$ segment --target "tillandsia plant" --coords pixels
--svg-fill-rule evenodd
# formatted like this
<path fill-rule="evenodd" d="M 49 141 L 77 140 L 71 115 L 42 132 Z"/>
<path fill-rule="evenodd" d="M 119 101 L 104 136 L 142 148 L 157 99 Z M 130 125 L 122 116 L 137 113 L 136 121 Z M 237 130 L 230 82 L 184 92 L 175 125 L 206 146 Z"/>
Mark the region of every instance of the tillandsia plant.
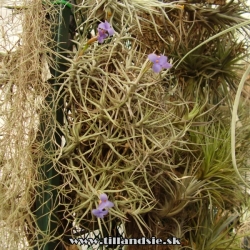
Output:
<path fill-rule="evenodd" d="M 238 112 L 241 126 L 237 126 L 231 135 L 231 113 L 234 96 L 239 84 L 239 68 L 243 68 L 243 59 L 248 62 L 247 40 L 237 38 L 235 33 L 249 30 L 249 20 L 245 20 L 241 14 L 248 11 L 243 2 L 233 1 L 216 6 L 210 3 L 183 3 L 182 7 L 175 3 L 153 0 L 134 0 L 112 1 L 75 0 L 76 32 L 75 43 L 83 47 L 71 52 L 74 58 L 81 54 L 78 61 L 67 58 L 69 68 L 55 78 L 60 81 L 50 86 L 42 73 L 46 65 L 57 52 L 46 47 L 52 35 L 40 27 L 47 14 L 41 1 L 28 1 L 21 44 L 15 53 L 6 53 L 0 72 L 3 104 L 0 108 L 6 122 L 2 127 L 1 153 L 2 161 L 0 179 L 1 216 L 0 245 L 8 249 L 33 249 L 41 243 L 59 240 L 63 247 L 68 245 L 73 225 L 87 234 L 100 233 L 99 237 L 121 235 L 126 238 L 154 237 L 165 239 L 171 237 L 180 238 L 182 246 L 155 245 L 128 245 L 127 249 L 145 250 L 192 249 L 200 250 L 225 249 L 236 250 L 240 231 L 237 221 L 242 213 L 242 206 L 246 197 L 244 184 L 234 170 L 231 157 L 233 148 L 239 174 L 243 175 L 249 167 L 249 100 L 241 95 Z M 36 187 L 45 185 L 50 186 L 44 197 L 53 210 L 58 209 L 58 213 L 54 218 L 51 211 L 39 217 L 41 222 L 46 215 L 57 227 L 49 233 L 36 228 L 35 213 L 38 209 L 34 196 L 41 197 Z M 46 181 L 39 178 L 52 169 L 58 179 L 58 185 L 52 187 L 50 175 Z M 37 128 L 37 119 L 42 122 L 43 131 Z M 63 107 L 59 116 L 54 114 L 58 107 Z M 35 242 L 38 234 L 45 238 Z M 44 162 L 52 164 L 47 168 L 43 167 Z M 61 144 L 56 142 L 58 137 L 64 140 Z M 59 60 L 51 64 L 52 69 Z M 27 185 L 23 188 L 23 178 Z M 48 150 L 48 144 L 54 145 Z"/>
<path fill-rule="evenodd" d="M 171 236 L 181 238 L 183 249 L 200 249 L 209 250 L 234 241 L 230 231 L 240 213 L 240 205 L 244 202 L 242 190 L 238 188 L 239 179 L 233 170 L 230 155 L 230 112 L 232 100 L 227 89 L 233 90 L 237 76 L 237 62 L 246 55 L 243 44 L 233 39 L 233 30 L 223 33 L 212 39 L 215 35 L 231 26 L 246 21 L 236 13 L 241 9 L 236 3 L 214 8 L 187 3 L 182 7 L 159 1 L 130 1 L 126 0 L 97 5 L 88 0 L 84 8 L 78 7 L 85 18 L 85 33 L 97 26 L 98 35 L 92 40 L 104 43 L 100 46 L 92 46 L 77 63 L 77 71 L 68 71 L 69 76 L 63 86 L 67 108 L 65 115 L 66 124 L 64 130 L 66 144 L 62 151 L 62 168 L 70 166 L 68 174 L 74 181 L 70 183 L 72 190 L 78 190 L 78 195 L 74 196 L 75 222 L 86 230 L 93 231 L 99 228 L 101 236 L 114 234 L 118 226 L 122 225 L 124 236 L 136 238 L 144 236 L 166 237 Z M 106 190 L 116 205 L 109 209 L 113 203 L 102 202 L 95 210 L 96 190 Z M 144 249 L 143 246 L 128 246 L 128 249 Z M 152 70 L 147 70 L 148 60 L 153 63 Z M 116 30 L 116 36 L 110 41 L 102 42 L 114 34 Z M 170 249 L 166 246 L 158 246 L 157 249 Z M 106 18 L 106 7 L 109 11 L 109 19 Z M 175 67 L 169 62 L 169 58 L 175 62 Z M 238 18 L 232 20 L 228 13 Z M 243 151 L 238 154 L 238 160 L 243 155 Z M 207 236 L 202 244 L 204 232 Z M 147 250 L 156 248 L 148 245 Z M 238 138 L 238 142 L 242 144 L 242 139 Z M 99 24 L 99 20 L 106 20 Z"/>

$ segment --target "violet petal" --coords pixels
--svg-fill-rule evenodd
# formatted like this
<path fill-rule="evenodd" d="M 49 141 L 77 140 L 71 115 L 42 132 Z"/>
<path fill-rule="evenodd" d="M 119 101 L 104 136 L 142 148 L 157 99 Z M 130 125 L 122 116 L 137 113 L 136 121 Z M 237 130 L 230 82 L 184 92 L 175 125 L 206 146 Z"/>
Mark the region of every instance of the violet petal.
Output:
<path fill-rule="evenodd" d="M 102 210 L 102 209 L 106 208 L 110 208 L 114 206 L 114 203 L 111 202 L 107 200 L 108 201 L 102 202 L 100 203 L 98 207 L 98 209 Z"/>
<path fill-rule="evenodd" d="M 92 212 L 92 214 L 99 218 L 102 218 L 109 213 L 108 212 L 107 210 L 93 209 Z"/>
<path fill-rule="evenodd" d="M 159 60 L 159 57 L 155 54 L 153 53 L 148 55 L 148 59 L 152 62 L 155 63 L 156 60 Z"/>
<path fill-rule="evenodd" d="M 152 68 L 155 73 L 157 73 L 161 71 L 162 67 L 157 63 L 155 63 Z"/>

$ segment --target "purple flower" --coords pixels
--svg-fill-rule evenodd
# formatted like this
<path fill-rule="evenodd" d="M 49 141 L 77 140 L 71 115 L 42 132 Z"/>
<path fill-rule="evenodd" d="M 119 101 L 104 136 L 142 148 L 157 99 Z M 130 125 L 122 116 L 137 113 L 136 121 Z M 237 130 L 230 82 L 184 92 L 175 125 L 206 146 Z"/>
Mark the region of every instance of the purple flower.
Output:
<path fill-rule="evenodd" d="M 98 209 L 102 209 L 101 210 L 105 208 L 110 208 L 114 206 L 114 204 L 110 201 L 108 200 L 108 196 L 104 193 L 100 195 L 100 199 L 101 201 L 98 207 Z"/>
<path fill-rule="evenodd" d="M 158 56 L 155 54 L 153 53 L 148 55 L 148 59 L 152 62 L 153 62 L 153 66 L 152 68 L 155 73 L 156 73 L 160 72 L 163 68 L 168 69 L 172 67 L 172 65 L 166 61 L 169 59 L 167 57 L 162 55 Z"/>
<path fill-rule="evenodd" d="M 98 41 L 99 43 L 103 43 L 105 38 L 106 39 L 108 36 L 112 36 L 114 34 L 114 30 L 109 23 L 105 20 L 105 22 L 100 23 L 98 26 Z"/>
<path fill-rule="evenodd" d="M 99 218 L 103 218 L 104 216 L 108 214 L 108 210 L 105 209 L 108 209 L 114 206 L 114 202 L 113 204 L 112 202 L 108 200 L 108 196 L 104 193 L 100 195 L 100 203 L 97 209 L 93 209 L 92 212 L 95 216 Z"/>
<path fill-rule="evenodd" d="M 96 217 L 104 219 L 103 218 L 104 216 L 108 214 L 108 210 L 102 209 L 104 210 L 97 209 L 93 209 L 92 212 Z"/>

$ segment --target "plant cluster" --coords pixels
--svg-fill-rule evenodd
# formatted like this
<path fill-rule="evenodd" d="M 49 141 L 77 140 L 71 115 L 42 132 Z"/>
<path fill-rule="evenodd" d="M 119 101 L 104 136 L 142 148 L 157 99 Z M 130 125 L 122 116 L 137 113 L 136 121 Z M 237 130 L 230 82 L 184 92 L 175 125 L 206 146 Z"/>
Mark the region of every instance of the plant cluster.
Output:
<path fill-rule="evenodd" d="M 241 14 L 250 12 L 244 3 L 235 1 L 217 2 L 215 6 L 209 2 L 195 3 L 190 1 L 182 3 L 152 0 L 128 0 L 116 1 L 100 0 L 72 1 L 76 25 L 70 46 L 74 50 L 66 52 L 70 55 L 60 54 L 52 47 L 59 45 L 52 42 L 50 29 L 53 25 L 55 5 L 35 0 L 31 4 L 28 0 L 22 11 L 25 18 L 20 48 L 14 53 L 6 53 L 2 59 L 4 67 L 1 71 L 2 89 L 1 109 L 5 122 L 1 129 L 3 136 L 0 141 L 2 162 L 0 178 L 0 196 L 2 203 L 0 207 L 0 224 L 9 234 L 1 233 L 0 239 L 6 249 L 30 249 L 37 245 L 37 235 L 45 235 L 40 244 L 59 239 L 65 247 L 69 244 L 68 237 L 74 237 L 70 229 L 79 227 L 86 233 L 93 233 L 97 229 L 101 237 L 122 235 L 127 238 L 154 237 L 161 238 L 176 237 L 181 239 L 182 246 L 127 246 L 127 249 L 194 249 L 201 250 L 224 249 L 240 249 L 240 241 L 249 228 L 244 224 L 245 232 L 240 225 L 244 207 L 248 208 L 247 186 L 242 177 L 246 174 L 249 163 L 249 99 L 238 94 L 248 75 L 239 72 L 248 61 L 247 40 L 250 21 L 245 19 Z M 58 223 L 58 227 L 48 235 L 37 230 L 36 199 L 44 194 L 43 188 L 54 178 L 41 179 L 41 171 L 45 175 L 51 168 L 59 178 L 58 185 L 50 187 L 43 199 L 59 212 L 54 216 L 53 211 L 49 212 L 50 219 Z M 59 62 L 54 60 L 55 56 L 67 61 L 67 69 L 54 78 L 58 81 L 51 86 L 51 79 L 45 78 L 45 69 L 48 65 L 52 73 Z M 60 123 L 55 111 L 62 106 Z M 239 33 L 246 35 L 243 39 L 238 38 Z M 58 137 L 64 140 L 59 146 Z M 235 120 L 237 109 L 239 122 Z M 11 215 L 6 215 L 6 211 L 11 211 Z M 240 102 L 234 104 L 234 98 Z M 15 239 L 19 231 L 21 236 Z"/>

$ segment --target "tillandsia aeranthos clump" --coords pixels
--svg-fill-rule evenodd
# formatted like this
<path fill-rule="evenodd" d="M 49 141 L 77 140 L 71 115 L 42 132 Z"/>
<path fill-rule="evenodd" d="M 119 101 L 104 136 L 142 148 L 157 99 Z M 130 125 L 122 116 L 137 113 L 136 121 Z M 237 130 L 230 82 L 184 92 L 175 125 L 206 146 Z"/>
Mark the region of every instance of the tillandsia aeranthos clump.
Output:
<path fill-rule="evenodd" d="M 52 188 L 58 192 L 53 204 L 64 211 L 59 213 L 58 230 L 47 235 L 47 242 L 57 237 L 65 248 L 71 244 L 65 236 L 76 237 L 70 232 L 73 227 L 81 228 L 86 237 L 97 230 L 100 238 L 108 236 L 121 236 L 125 238 L 155 237 L 165 239 L 173 237 L 180 239 L 181 245 L 129 245 L 125 249 L 195 249 L 199 250 L 226 249 L 240 249 L 240 242 L 246 231 L 239 230 L 242 215 L 247 204 L 247 184 L 242 179 L 247 172 L 249 143 L 249 99 L 245 88 L 238 104 L 233 104 L 240 83 L 247 79 L 242 70 L 248 59 L 247 38 L 240 38 L 239 33 L 248 35 L 250 21 L 241 15 L 250 12 L 245 3 L 236 1 L 172 2 L 152 0 L 86 1 L 72 1 L 75 23 L 72 52 L 65 58 L 68 68 L 57 77 L 63 80 L 53 92 L 52 105 L 63 107 L 63 123 L 58 123 L 54 114 L 43 102 L 50 88 L 41 79 L 29 90 L 32 94 L 39 82 L 43 91 L 40 95 L 40 103 L 36 113 L 41 122 L 43 112 L 53 117 L 44 123 L 45 131 L 53 129 L 59 132 L 65 142 L 50 150 L 42 150 L 47 142 L 34 125 L 35 139 L 28 142 L 40 154 L 27 153 L 35 167 L 31 169 L 29 190 L 20 195 L 29 205 L 19 224 L 26 228 L 27 245 L 25 249 L 33 249 L 35 236 L 34 195 L 35 186 L 40 184 L 36 172 L 44 158 L 51 161 L 55 172 L 60 176 L 60 183 Z M 32 46 L 39 35 L 46 41 L 40 49 L 50 66 L 56 67 L 50 60 L 56 52 L 50 50 L 49 39 L 33 27 Z M 29 49 L 27 37 L 20 54 L 24 61 L 12 61 L 20 66 L 32 62 L 32 58 L 25 58 L 23 48 Z M 238 122 L 232 119 L 232 111 L 238 106 Z M 38 79 L 42 73 L 41 67 L 32 75 Z M 52 135 L 49 142 L 56 144 L 56 139 Z M 19 79 L 26 80 L 19 70 Z M 13 195 L 9 203 L 16 203 Z M 18 166 L 13 162 L 14 170 Z M 120 246 L 108 246 L 114 249 Z M 2 207 L 1 213 L 7 209 Z"/>

